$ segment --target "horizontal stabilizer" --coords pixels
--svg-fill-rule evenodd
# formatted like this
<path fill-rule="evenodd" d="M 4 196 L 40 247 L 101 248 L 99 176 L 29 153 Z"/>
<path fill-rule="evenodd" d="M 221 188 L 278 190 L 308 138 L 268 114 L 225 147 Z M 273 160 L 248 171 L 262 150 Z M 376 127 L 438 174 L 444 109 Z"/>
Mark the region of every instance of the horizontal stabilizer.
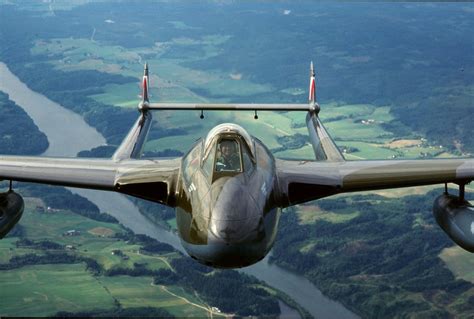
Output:
<path fill-rule="evenodd" d="M 311 111 L 313 108 L 313 106 L 309 104 L 257 104 L 259 103 L 251 104 L 239 104 L 217 103 L 143 103 L 142 107 L 143 109 L 158 110 L 232 110 L 236 111 L 241 110 L 274 111 Z"/>

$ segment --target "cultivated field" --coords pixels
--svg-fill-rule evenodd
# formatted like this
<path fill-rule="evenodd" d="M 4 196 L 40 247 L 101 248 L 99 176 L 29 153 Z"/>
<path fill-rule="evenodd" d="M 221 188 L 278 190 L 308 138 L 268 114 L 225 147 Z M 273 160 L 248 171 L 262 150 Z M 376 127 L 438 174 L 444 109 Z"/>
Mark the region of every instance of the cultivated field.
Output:
<path fill-rule="evenodd" d="M 101 308 L 106 309 L 114 307 L 114 299 L 106 289 L 90 272 L 86 271 L 84 264 L 59 264 L 55 265 L 43 265 L 27 266 L 17 269 L 0 272 L 1 287 L 0 294 L 0 312 L 2 316 L 24 316 L 28 317 L 39 316 L 50 316 L 59 311 L 66 311 L 75 312 Z M 19 300 L 18 296 L 23 296 Z"/>
<path fill-rule="evenodd" d="M 107 276 L 94 276 L 83 263 L 75 264 L 54 264 L 26 266 L 10 270 L 0 271 L 0 280 L 2 288 L 0 292 L 0 316 L 50 316 L 59 311 L 75 312 L 96 309 L 113 309 L 118 301 L 123 308 L 134 307 L 161 307 L 178 317 L 194 314 L 205 317 L 209 306 L 197 297 L 186 292 L 179 287 L 164 287 L 153 286 L 151 277 Z M 20 223 L 26 232 L 28 239 L 36 242 L 46 240 L 74 247 L 71 253 L 94 259 L 106 270 L 113 267 L 132 268 L 138 263 L 151 270 L 170 267 L 170 260 L 178 257 L 177 253 L 170 253 L 159 255 L 144 255 L 139 252 L 139 246 L 111 237 L 115 233 L 125 232 L 120 225 L 94 221 L 67 211 L 59 210 L 40 212 L 36 210 L 38 201 L 27 199 L 25 212 Z M 0 263 L 7 263 L 11 257 L 29 254 L 44 255 L 47 251 L 33 248 L 16 247 L 15 242 L 19 239 L 14 237 L 0 241 Z M 78 232 L 76 236 L 66 236 L 62 234 L 71 230 Z M 111 253 L 115 250 L 120 250 L 126 258 Z"/>
<path fill-rule="evenodd" d="M 238 70 L 210 69 L 193 69 L 190 65 L 196 61 L 204 61 L 219 54 L 221 46 L 231 39 L 228 35 L 216 34 L 195 38 L 177 37 L 145 47 L 127 48 L 98 41 L 92 38 L 61 38 L 50 40 L 37 40 L 31 52 L 36 55 L 47 56 L 50 62 L 57 68 L 64 71 L 85 70 L 94 70 L 138 78 L 136 82 L 106 85 L 100 89 L 104 92 L 89 96 L 102 103 L 123 107 L 136 107 L 139 100 L 140 88 L 139 84 L 145 57 L 150 67 L 150 92 L 152 100 L 158 102 L 231 102 L 236 99 L 253 102 L 256 97 L 263 95 L 270 97 L 267 102 L 272 102 L 271 94 L 274 90 L 270 84 L 263 84 L 252 81 L 252 74 L 245 74 Z M 322 105 L 320 116 L 327 129 L 344 152 L 347 160 L 435 157 L 449 157 L 442 146 L 432 146 L 427 140 L 420 140 L 421 136 L 397 136 L 383 127 L 394 119 L 390 112 L 390 106 L 377 106 L 369 104 L 348 105 L 342 102 L 332 102 Z M 186 135 L 167 136 L 147 142 L 145 149 L 149 151 L 158 151 L 166 149 L 175 149 L 183 152 L 187 151 L 197 138 L 205 136 L 212 127 L 222 122 L 234 122 L 246 128 L 249 132 L 262 140 L 271 149 L 276 149 L 275 156 L 285 158 L 312 159 L 314 156 L 309 143 L 298 149 L 277 150 L 282 146 L 277 142 L 277 137 L 293 135 L 297 133 L 307 135 L 304 113 L 284 112 L 260 112 L 259 120 L 254 120 L 252 112 L 206 112 L 204 121 L 199 121 L 199 112 L 182 111 L 180 112 L 155 112 L 155 118 L 160 128 L 180 128 L 186 131 Z M 291 87 L 280 91 L 289 95 L 301 98 L 300 104 L 306 102 L 305 88 Z M 348 63 L 360 63 L 360 57 L 351 57 L 343 52 L 332 52 Z M 171 21 L 171 25 L 178 30 L 190 27 L 181 21 Z M 325 53 L 328 48 L 321 47 L 320 55 Z M 106 24 L 100 32 L 108 32 Z M 407 142 L 415 140 L 420 142 Z"/>

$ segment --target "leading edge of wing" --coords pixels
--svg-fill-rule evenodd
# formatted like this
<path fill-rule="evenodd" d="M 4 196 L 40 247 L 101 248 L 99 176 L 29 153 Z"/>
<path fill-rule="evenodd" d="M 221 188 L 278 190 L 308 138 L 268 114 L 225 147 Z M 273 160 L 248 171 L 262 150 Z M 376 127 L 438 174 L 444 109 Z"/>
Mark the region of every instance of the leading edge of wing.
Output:
<path fill-rule="evenodd" d="M 297 161 L 285 160 L 276 160 L 280 188 L 284 199 L 288 206 L 340 193 L 381 189 L 447 183 L 467 183 L 474 180 L 474 159 L 440 159 L 418 160 L 387 160 L 332 162 Z"/>
<path fill-rule="evenodd" d="M 0 156 L 0 180 L 10 180 L 51 184 L 64 186 L 104 190 L 117 191 L 149 199 L 148 196 L 140 196 L 134 193 L 137 187 L 145 190 L 151 185 L 160 185 L 162 191 L 157 194 L 154 200 L 165 204 L 177 177 L 181 158 L 169 159 L 134 159 L 119 161 L 115 161 L 111 159 L 71 158 L 60 158 L 25 156 Z"/>

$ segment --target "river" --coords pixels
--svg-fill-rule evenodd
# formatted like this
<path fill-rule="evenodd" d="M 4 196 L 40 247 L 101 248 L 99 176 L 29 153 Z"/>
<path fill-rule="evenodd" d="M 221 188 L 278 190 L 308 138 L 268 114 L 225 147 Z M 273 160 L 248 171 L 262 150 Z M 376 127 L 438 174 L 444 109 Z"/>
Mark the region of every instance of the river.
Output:
<path fill-rule="evenodd" d="M 0 90 L 8 94 L 12 100 L 25 110 L 37 125 L 47 136 L 50 146 L 43 155 L 73 157 L 80 151 L 88 149 L 105 144 L 103 136 L 85 122 L 82 117 L 30 89 L 13 74 L 4 63 L 0 62 Z M 242 272 L 254 276 L 288 295 L 315 317 L 320 318 L 357 318 L 357 316 L 348 310 L 341 304 L 331 300 L 323 295 L 316 286 L 303 277 L 285 270 L 273 264 L 268 264 L 268 257 L 254 265 L 241 269 Z M 97 205 L 102 212 L 106 212 L 118 219 L 120 223 L 129 228 L 136 233 L 144 234 L 171 245 L 183 253 L 184 251 L 177 235 L 150 222 L 147 218 L 140 214 L 137 208 L 127 197 L 117 193 L 79 189 L 70 190 L 87 198 Z M 280 302 L 283 318 L 295 318 L 299 317 L 297 312 Z"/>
<path fill-rule="evenodd" d="M 11 100 L 23 108 L 28 115 L 32 118 L 34 122 L 47 137 L 49 142 L 49 147 L 43 155 L 48 156 L 67 156 L 75 157 L 79 151 L 86 150 L 106 143 L 105 139 L 97 130 L 86 123 L 81 116 L 65 108 L 50 100 L 43 95 L 31 90 L 13 74 L 10 71 L 4 63 L 0 62 L 0 91 L 9 94 Z"/>

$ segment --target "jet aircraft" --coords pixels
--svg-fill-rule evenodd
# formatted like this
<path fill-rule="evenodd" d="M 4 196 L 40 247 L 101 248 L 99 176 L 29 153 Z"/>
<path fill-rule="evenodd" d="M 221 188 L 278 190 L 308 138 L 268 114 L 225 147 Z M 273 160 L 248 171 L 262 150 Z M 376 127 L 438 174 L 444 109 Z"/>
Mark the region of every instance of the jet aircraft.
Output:
<path fill-rule="evenodd" d="M 10 180 L 10 190 L 0 195 L 0 238 L 4 237 L 19 220 L 23 211 L 23 198 L 11 189 L 11 181 L 33 182 L 119 192 L 166 205 L 176 209 L 177 228 L 183 246 L 190 256 L 207 265 L 223 268 L 245 267 L 261 260 L 270 250 L 275 240 L 281 209 L 341 193 L 434 184 L 446 184 L 445 192 L 436 199 L 432 213 L 441 227 L 459 246 L 474 253 L 474 209 L 464 197 L 465 185 L 474 180 L 474 159 L 378 160 L 346 161 L 318 117 L 320 107 L 316 100 L 316 86 L 314 68 L 311 62 L 308 104 L 221 104 L 153 103 L 149 102 L 149 77 L 146 63 L 142 83 L 142 99 L 138 106 L 139 117 L 111 159 L 58 158 L 18 156 L 0 156 L 0 180 Z M 241 126 L 230 123 L 221 124 L 211 129 L 205 138 L 197 141 L 185 155 L 179 158 L 141 158 L 142 149 L 152 122 L 153 110 L 199 110 L 203 119 L 203 112 L 209 110 L 252 111 L 258 119 L 257 111 L 271 111 L 306 112 L 306 123 L 314 155 L 313 161 L 287 160 L 275 158 L 266 146 L 256 137 L 252 136 Z M 448 194 L 447 183 L 459 184 L 459 195 Z"/>

